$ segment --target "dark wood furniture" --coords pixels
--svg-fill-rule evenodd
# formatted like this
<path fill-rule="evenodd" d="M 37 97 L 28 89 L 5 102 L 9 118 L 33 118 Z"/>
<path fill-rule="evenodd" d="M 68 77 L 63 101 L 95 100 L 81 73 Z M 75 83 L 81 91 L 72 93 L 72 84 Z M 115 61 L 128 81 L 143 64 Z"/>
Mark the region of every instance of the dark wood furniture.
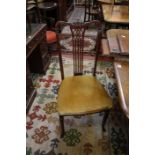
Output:
<path fill-rule="evenodd" d="M 112 0 L 96 0 L 99 2 L 103 4 L 112 4 Z"/>
<path fill-rule="evenodd" d="M 39 15 L 39 18 L 41 22 L 45 22 L 47 24 L 48 28 L 50 27 L 51 19 L 54 18 L 55 20 L 55 22 L 59 20 L 63 21 L 67 21 L 67 20 L 69 17 L 71 13 L 74 8 L 74 0 L 43 0 L 41 1 L 35 0 L 31 2 L 31 0 L 27 0 L 28 7 L 27 8 L 29 9 L 33 7 L 34 8 L 36 8 Z M 53 19 L 52 22 L 53 24 Z"/>
<path fill-rule="evenodd" d="M 93 3 L 91 3 L 93 2 L 89 0 L 85 0 L 84 5 L 85 10 L 84 17 L 84 22 L 92 20 L 95 20 L 97 18 L 98 14 L 99 10 L 98 12 L 98 5 Z"/>
<path fill-rule="evenodd" d="M 117 81 L 118 89 L 119 92 L 120 106 L 124 113 L 127 118 L 129 118 L 129 64 L 128 60 L 115 60 L 114 65 L 115 73 Z"/>
<path fill-rule="evenodd" d="M 128 0 L 97 0 L 97 1 L 102 3 L 103 4 L 117 4 L 122 5 L 120 4 L 124 5 L 128 5 L 129 4 Z"/>
<path fill-rule="evenodd" d="M 129 24 L 129 7 L 125 5 L 107 5 L 103 4 L 102 7 L 104 19 L 106 22 L 111 23 L 125 24 Z"/>
<path fill-rule="evenodd" d="M 58 14 L 58 4 L 56 2 L 48 0 L 41 1 L 41 2 L 36 0 L 31 2 L 32 1 L 27 0 L 27 7 L 31 6 L 32 4 L 35 9 L 33 9 L 34 12 L 31 11 L 33 14 L 37 14 L 37 16 L 34 16 L 34 19 L 38 19 L 36 18 L 39 17 L 39 21 L 37 22 L 33 21 L 35 20 L 30 20 L 31 15 L 30 13 L 28 14 L 27 12 L 27 21 L 28 25 L 27 23 L 28 30 L 27 28 L 28 32 L 30 30 L 31 32 L 31 26 L 30 26 L 31 24 L 29 23 L 46 23 L 47 25 L 46 37 L 46 41 L 48 45 L 48 51 L 52 53 L 55 48 L 55 44 L 54 44 L 56 41 L 56 33 L 54 32 L 54 28 L 56 20 L 57 20 L 57 16 L 52 13 L 55 13 L 51 11 L 56 11 L 57 13 L 55 14 Z M 54 17 L 54 18 L 52 17 L 53 15 Z M 30 12 L 30 11 L 26 11 L 29 12 Z"/>
<path fill-rule="evenodd" d="M 50 58 L 47 47 L 46 38 L 45 34 L 46 30 L 46 24 L 37 24 L 31 23 L 31 31 L 27 31 L 26 42 L 26 53 L 27 71 L 26 78 L 27 82 L 26 86 L 27 92 L 26 90 L 27 96 L 26 95 L 27 103 L 27 108 L 28 106 L 27 112 L 30 107 L 33 100 L 35 94 L 34 92 L 32 83 L 30 73 L 36 73 L 43 74 L 45 73 L 50 62 L 49 60 Z"/>
<path fill-rule="evenodd" d="M 74 8 L 74 0 L 58 0 L 59 10 L 59 20 L 63 21 L 67 21 L 68 17 L 69 19 L 70 14 Z"/>
<path fill-rule="evenodd" d="M 57 20 L 59 20 L 59 14 L 58 10 L 59 11 L 58 7 L 58 3 L 51 1 L 45 1 L 38 3 L 38 8 L 40 12 L 41 17 L 41 21 L 47 24 L 47 28 L 49 29 L 54 25 Z"/>
<path fill-rule="evenodd" d="M 95 77 L 96 71 L 97 61 L 100 47 L 101 37 L 101 25 L 99 21 L 94 21 L 82 23 L 68 23 L 60 21 L 56 24 L 56 28 L 58 31 L 58 42 L 59 58 L 62 81 L 58 94 L 58 104 L 57 109 L 59 113 L 62 130 L 61 138 L 64 134 L 64 126 L 63 119 L 64 121 L 64 116 L 75 115 L 84 115 L 92 113 L 100 112 L 101 111 L 105 111 L 105 115 L 103 118 L 102 126 L 104 131 L 104 127 L 109 111 L 112 107 L 112 100 L 108 95 L 104 88 L 103 87 Z M 96 28 L 97 32 L 96 41 L 96 50 L 94 58 L 95 61 L 93 69 L 93 76 L 89 75 L 90 76 L 84 75 L 83 74 L 83 70 L 84 48 L 84 43 L 85 31 L 89 29 L 89 27 L 93 26 Z M 64 73 L 61 49 L 60 43 L 61 35 L 60 30 L 64 26 L 69 26 L 71 31 L 72 41 L 73 66 L 73 76 L 68 77 L 64 77 Z"/>
<path fill-rule="evenodd" d="M 67 17 L 68 19 L 70 15 L 74 8 L 74 0 L 66 0 L 66 6 L 67 10 L 66 11 Z"/>
<path fill-rule="evenodd" d="M 116 56 L 129 56 L 129 30 L 119 29 L 109 29 L 111 30 L 107 30 L 106 33 L 109 46 L 110 52 L 111 55 Z"/>
<path fill-rule="evenodd" d="M 101 4 L 101 1 L 100 3 L 100 7 L 101 13 L 100 13 L 102 18 L 103 24 L 104 22 L 104 27 L 105 31 L 109 29 L 114 28 L 129 29 L 129 6 L 125 5 L 121 5 Z"/>
<path fill-rule="evenodd" d="M 27 114 L 29 110 L 36 95 L 36 91 L 33 85 L 31 77 L 31 74 L 28 63 L 26 61 L 26 112 Z"/>
<path fill-rule="evenodd" d="M 102 39 L 101 42 L 101 56 L 111 57 L 110 52 L 109 45 L 108 44 L 108 40 L 106 39 Z"/>
<path fill-rule="evenodd" d="M 31 1 L 32 0 L 27 0 L 26 3 L 26 21 L 27 25 L 29 28 L 29 30 L 31 30 L 30 23 L 40 23 L 41 21 L 41 19 L 40 12 L 39 12 L 37 0 Z"/>
<path fill-rule="evenodd" d="M 45 1 L 38 3 L 38 7 L 39 9 L 47 11 L 53 9 L 57 8 L 57 3 L 56 2 L 48 1 Z"/>
<path fill-rule="evenodd" d="M 129 6 L 129 0 L 115 0 L 115 4 L 120 5 L 125 5 Z"/>
<path fill-rule="evenodd" d="M 37 16 L 35 16 L 35 19 L 39 19 L 38 22 L 35 22 L 36 23 L 45 23 L 47 24 L 47 28 L 49 29 L 54 25 L 56 20 L 58 20 L 58 4 L 56 2 L 52 1 L 45 0 L 40 2 L 41 1 L 36 0 L 30 1 L 32 0 L 27 0 L 27 15 L 31 10 L 31 13 L 33 9 L 34 11 Z M 32 22 L 34 23 L 34 21 Z"/>
<path fill-rule="evenodd" d="M 45 73 L 47 68 L 49 64 L 49 55 L 47 47 L 45 32 L 46 34 L 46 24 L 32 24 L 32 30 L 31 35 L 27 34 L 26 49 L 26 57 L 30 67 L 30 71 L 34 73 Z"/>

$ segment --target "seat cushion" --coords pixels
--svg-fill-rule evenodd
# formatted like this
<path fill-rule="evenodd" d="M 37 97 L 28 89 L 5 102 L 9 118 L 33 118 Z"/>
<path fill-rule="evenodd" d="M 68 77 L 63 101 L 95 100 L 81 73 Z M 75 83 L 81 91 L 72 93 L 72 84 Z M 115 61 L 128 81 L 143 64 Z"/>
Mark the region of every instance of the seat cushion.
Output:
<path fill-rule="evenodd" d="M 58 100 L 57 109 L 60 115 L 75 115 L 86 114 L 100 111 L 106 109 L 110 109 L 112 106 L 112 100 L 107 93 L 101 84 L 97 81 L 95 77 L 91 76 L 74 76 L 72 77 L 68 77 L 63 80 L 58 93 Z"/>
<path fill-rule="evenodd" d="M 46 31 L 46 39 L 47 43 L 52 43 L 57 41 L 56 33 L 52 31 Z"/>

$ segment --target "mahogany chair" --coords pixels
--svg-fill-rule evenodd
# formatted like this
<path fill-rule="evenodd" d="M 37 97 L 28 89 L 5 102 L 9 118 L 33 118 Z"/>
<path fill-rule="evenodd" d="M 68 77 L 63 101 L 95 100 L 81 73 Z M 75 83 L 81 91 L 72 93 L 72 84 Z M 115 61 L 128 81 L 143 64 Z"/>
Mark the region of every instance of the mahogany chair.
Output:
<path fill-rule="evenodd" d="M 57 37 L 58 41 L 56 42 L 58 43 L 59 59 L 60 67 L 62 82 L 58 92 L 58 99 L 57 110 L 60 116 L 60 121 L 62 130 L 61 137 L 63 137 L 65 131 L 64 130 L 64 116 L 86 115 L 88 114 L 95 113 L 103 111 L 105 111 L 105 114 L 103 118 L 102 125 L 103 130 L 104 130 L 104 126 L 108 116 L 109 112 L 109 111 L 112 107 L 112 99 L 111 99 L 106 91 L 101 84 L 96 78 L 95 76 L 99 51 L 101 42 L 101 25 L 99 21 L 98 20 L 94 20 L 90 22 L 80 23 L 68 23 L 63 21 L 59 21 L 56 23 Z M 83 54 L 84 48 L 84 43 L 85 31 L 89 29 L 88 28 L 93 26 L 97 29 L 96 44 L 96 53 L 94 57 L 94 62 L 95 60 L 93 71 L 93 75 L 83 75 L 83 68 L 84 52 Z M 72 44 L 73 48 L 72 47 L 73 61 L 73 76 L 65 77 L 64 79 L 64 73 L 62 57 L 62 50 L 60 41 L 61 39 L 61 30 L 62 30 L 64 26 L 69 26 L 71 31 Z"/>

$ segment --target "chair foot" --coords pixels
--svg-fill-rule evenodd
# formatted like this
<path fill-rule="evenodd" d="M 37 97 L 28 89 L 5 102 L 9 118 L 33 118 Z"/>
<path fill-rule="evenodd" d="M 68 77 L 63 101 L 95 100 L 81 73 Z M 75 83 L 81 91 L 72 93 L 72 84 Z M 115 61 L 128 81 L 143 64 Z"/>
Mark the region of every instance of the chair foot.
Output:
<path fill-rule="evenodd" d="M 110 110 L 106 110 L 105 113 L 105 114 L 102 121 L 102 131 L 105 132 L 106 131 L 105 126 L 107 120 Z"/>
<path fill-rule="evenodd" d="M 61 133 L 60 137 L 63 138 L 64 136 L 64 131 L 65 133 L 64 128 L 64 116 L 60 116 L 60 120 L 61 128 Z"/>

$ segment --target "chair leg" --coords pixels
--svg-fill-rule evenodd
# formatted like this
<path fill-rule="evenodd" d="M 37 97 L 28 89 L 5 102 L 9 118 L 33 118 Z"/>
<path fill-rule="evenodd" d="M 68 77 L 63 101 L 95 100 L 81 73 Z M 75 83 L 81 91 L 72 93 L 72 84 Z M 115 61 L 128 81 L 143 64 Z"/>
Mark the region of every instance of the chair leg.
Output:
<path fill-rule="evenodd" d="M 87 9 L 85 5 L 85 9 L 84 18 L 84 22 L 86 22 L 87 16 Z"/>
<path fill-rule="evenodd" d="M 105 114 L 102 121 L 102 131 L 106 132 L 104 131 L 107 131 L 105 129 L 105 125 L 109 114 L 110 110 L 106 110 L 105 113 Z"/>
<path fill-rule="evenodd" d="M 64 128 L 64 116 L 60 116 L 60 120 L 61 128 L 61 138 L 65 137 L 64 136 L 64 131 L 65 133 Z"/>
<path fill-rule="evenodd" d="M 86 20 L 86 12 L 84 15 L 84 23 Z"/>
<path fill-rule="evenodd" d="M 90 21 L 90 12 L 88 15 L 88 21 Z"/>

